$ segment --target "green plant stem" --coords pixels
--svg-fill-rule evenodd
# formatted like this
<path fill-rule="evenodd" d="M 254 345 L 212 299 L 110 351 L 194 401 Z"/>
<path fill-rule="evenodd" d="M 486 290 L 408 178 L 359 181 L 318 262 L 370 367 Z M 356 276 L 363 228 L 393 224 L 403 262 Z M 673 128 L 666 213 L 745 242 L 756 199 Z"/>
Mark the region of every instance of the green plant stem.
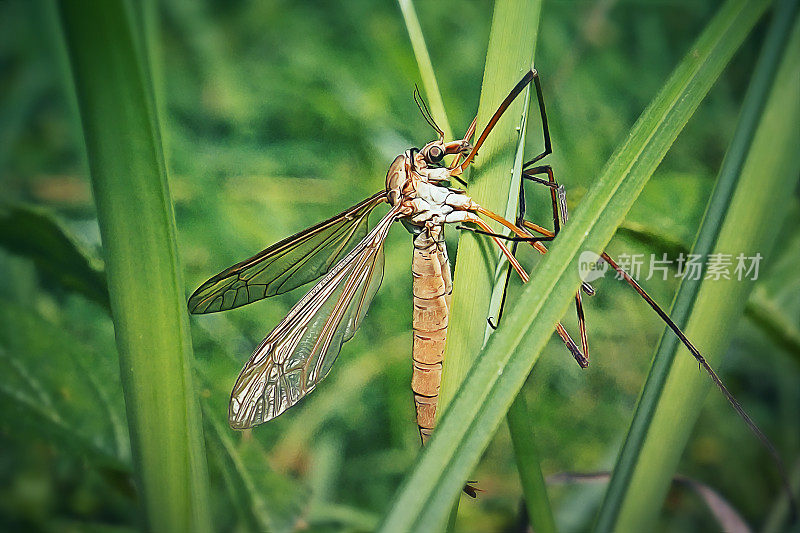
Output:
<path fill-rule="evenodd" d="M 530 414 L 523 388 L 509 408 L 507 416 L 508 428 L 514 451 L 516 463 L 531 528 L 539 533 L 556 532 L 555 520 L 549 500 L 546 483 L 541 468 L 541 462 L 535 437 L 534 422 Z M 508 220 L 514 220 L 518 207 L 519 185 L 521 166 L 525 159 L 525 142 L 528 128 L 524 118 L 520 128 L 521 134 L 517 144 L 511 182 L 513 185 L 503 215 Z M 505 280 L 510 266 L 506 258 L 501 256 L 497 266 L 489 305 L 488 316 L 495 317 L 498 324 L 501 318 L 501 307 L 505 296 L 506 286 Z M 494 332 L 493 328 L 488 322 L 485 326 L 485 343 Z M 530 90 L 526 95 L 523 117 L 527 117 L 530 101 Z M 501 180 L 506 177 L 500 174 L 496 177 Z M 535 33 L 538 37 L 538 23 Z"/>
<path fill-rule="evenodd" d="M 459 240 L 458 257 L 455 265 L 453 294 L 437 418 L 442 416 L 453 391 L 457 390 L 485 341 L 486 322 L 495 285 L 502 276 L 502 269 L 498 268 L 499 255 L 495 247 L 484 239 L 464 232 Z M 477 118 L 476 137 L 508 93 L 531 66 L 536 42 L 541 4 L 540 0 L 501 0 L 495 4 Z M 505 113 L 481 148 L 481 156 L 472 166 L 473 170 L 469 175 L 469 194 L 480 204 L 495 212 L 506 213 L 509 205 L 515 205 L 521 170 L 521 156 L 515 148 L 524 144 L 524 127 L 527 107 L 527 90 Z"/>
<path fill-rule="evenodd" d="M 785 216 L 798 171 L 797 147 L 800 143 L 796 126 L 799 120 L 797 71 L 800 66 L 800 24 L 791 31 L 797 2 L 782 2 L 776 15 L 745 101 L 741 117 L 692 252 L 705 257 L 710 253 L 729 254 L 735 263 L 738 253 L 750 257 L 759 253 L 766 259 L 776 234 L 774 230 Z M 669 483 L 711 383 L 705 374 L 697 371 L 696 362 L 671 333 L 662 338 L 627 437 L 616 466 L 596 527 L 598 531 L 642 531 L 650 528 L 666 495 Z M 733 277 L 729 280 L 683 281 L 670 314 L 712 365 L 718 363 L 733 337 L 753 283 Z M 780 71 L 775 75 L 782 56 Z"/>
<path fill-rule="evenodd" d="M 438 416 L 443 414 L 449 401 L 461 383 L 484 343 L 484 333 L 500 255 L 495 245 L 481 236 L 463 232 L 459 241 L 458 256 L 455 266 L 453 295 L 441 389 Z M 496 3 L 494 11 L 478 113 L 476 136 L 511 89 L 531 66 L 537 32 L 540 3 L 532 0 L 501 0 Z M 507 110 L 482 147 L 480 157 L 476 159 L 468 178 L 470 196 L 483 206 L 496 212 L 505 213 L 511 196 L 517 194 L 521 164 L 514 150 L 519 143 L 521 132 L 520 126 L 524 121 L 525 95 L 521 95 Z"/>
<path fill-rule="evenodd" d="M 412 0 L 398 0 L 414 53 L 421 77 L 424 90 L 430 105 L 430 109 L 436 122 L 443 131 L 446 139 L 453 139 L 453 134 L 447 116 L 430 57 Z"/>
<path fill-rule="evenodd" d="M 456 388 L 452 381 L 447 391 L 452 399 L 437 424 L 437 430 L 411 473 L 406 479 L 382 524 L 383 531 L 431 530 L 442 524 L 455 496 L 486 447 L 579 286 L 578 267 L 579 257 L 584 250 L 602 250 L 679 133 L 723 69 L 767 7 L 767 1 L 735 0 L 724 5 L 676 69 L 659 94 L 644 112 L 630 133 L 603 170 L 595 186 L 586 196 L 547 255 L 543 257 L 532 280 L 523 287 L 515 308 L 509 311 L 498 329 L 481 352 L 465 380 Z M 463 306 L 483 308 L 475 322 L 482 336 L 486 307 L 472 305 L 464 291 Z M 467 287 L 474 293 L 480 293 L 480 284 L 494 272 L 483 270 L 484 279 Z M 474 332 L 467 329 L 459 331 L 473 338 Z M 458 353 L 448 344 L 448 354 Z M 454 295 L 453 311 L 459 309 Z M 487 167 L 497 160 L 489 157 Z"/>
<path fill-rule="evenodd" d="M 146 529 L 159 532 L 186 531 L 207 531 L 211 530 L 207 474 L 199 408 L 194 394 L 191 371 L 192 352 L 181 277 L 177 258 L 176 233 L 147 58 L 128 3 L 121 0 L 90 2 L 60 1 L 59 10 L 77 96 L 103 247 L 138 489 Z"/>
<path fill-rule="evenodd" d="M 525 503 L 527 507 L 531 527 L 538 533 L 549 533 L 557 531 L 547 491 L 547 486 L 541 470 L 538 448 L 535 437 L 534 428 L 523 390 L 519 393 L 510 407 L 507 414 L 507 422 L 512 439 L 517 467 L 522 485 Z"/>

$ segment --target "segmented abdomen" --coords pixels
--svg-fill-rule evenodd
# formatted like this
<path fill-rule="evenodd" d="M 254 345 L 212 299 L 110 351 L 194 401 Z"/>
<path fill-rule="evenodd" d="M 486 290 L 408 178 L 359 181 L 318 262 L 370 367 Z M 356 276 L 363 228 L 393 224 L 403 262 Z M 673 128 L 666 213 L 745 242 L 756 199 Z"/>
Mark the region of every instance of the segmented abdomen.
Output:
<path fill-rule="evenodd" d="M 450 298 L 452 287 L 449 264 L 441 227 L 434 226 L 423 230 L 414 240 L 414 253 L 412 263 L 413 285 L 413 327 L 414 333 L 412 357 L 413 361 L 412 387 L 416 408 L 417 422 L 422 442 L 426 442 L 434 428 L 436 410 L 441 379 L 442 363 L 448 323 Z"/>

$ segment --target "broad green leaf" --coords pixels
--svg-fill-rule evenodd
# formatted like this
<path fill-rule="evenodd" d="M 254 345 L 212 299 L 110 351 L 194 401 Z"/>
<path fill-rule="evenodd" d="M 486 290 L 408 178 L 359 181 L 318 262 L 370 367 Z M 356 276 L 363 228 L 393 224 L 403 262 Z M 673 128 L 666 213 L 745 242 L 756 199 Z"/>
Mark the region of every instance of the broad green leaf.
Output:
<path fill-rule="evenodd" d="M 269 465 L 269 455 L 255 439 L 234 439 L 235 435 L 213 410 L 204 409 L 208 447 L 222 475 L 231 501 L 239 517 L 248 530 L 281 532 L 295 529 L 302 510 L 302 502 L 307 501 L 307 496 L 295 483 L 272 470 Z"/>
<path fill-rule="evenodd" d="M 116 468 L 127 469 L 130 461 L 130 450 L 121 389 L 116 367 L 116 358 L 87 347 L 63 327 L 44 318 L 30 310 L 7 302 L 0 310 L 0 374 L 4 375 L 0 388 L 0 401 L 5 407 L 0 410 L 0 419 L 8 432 L 30 431 L 34 434 L 44 434 L 68 446 L 76 452 Z"/>
<path fill-rule="evenodd" d="M 105 275 L 100 261 L 91 257 L 88 253 L 53 216 L 43 209 L 21 205 L 0 206 L 0 246 L 12 253 L 32 260 L 45 284 L 80 294 L 108 310 L 109 306 Z"/>

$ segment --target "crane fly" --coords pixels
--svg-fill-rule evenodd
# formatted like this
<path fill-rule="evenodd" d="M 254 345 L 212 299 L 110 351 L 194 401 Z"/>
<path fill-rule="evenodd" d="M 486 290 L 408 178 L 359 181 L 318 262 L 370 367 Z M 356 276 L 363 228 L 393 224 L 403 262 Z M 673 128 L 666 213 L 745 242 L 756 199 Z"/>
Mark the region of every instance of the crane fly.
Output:
<path fill-rule="evenodd" d="M 419 149 L 412 147 L 396 157 L 389 167 L 384 189 L 333 217 L 289 237 L 208 279 L 189 297 L 188 308 L 193 315 L 229 310 L 294 289 L 314 280 L 318 280 L 256 348 L 233 385 L 228 412 L 229 425 L 235 429 L 247 429 L 277 417 L 313 391 L 330 370 L 344 342 L 353 337 L 382 281 L 384 261 L 383 245 L 392 223 L 400 221 L 413 236 L 413 361 L 412 384 L 418 430 L 424 445 L 434 428 L 452 289 L 450 267 L 443 236 L 446 223 L 491 237 L 511 266 L 524 283 L 530 278 L 513 254 L 519 243 L 527 243 L 543 254 L 547 252 L 545 242 L 554 240 L 568 217 L 565 188 L 556 181 L 551 166 L 537 163 L 552 152 L 546 113 L 538 72 L 532 69 L 518 82 L 498 108 L 474 143 L 475 120 L 462 139 L 447 142 L 417 90 L 413 95 L 424 118 L 439 136 Z M 479 149 L 508 106 L 533 82 L 543 127 L 544 151 L 523 165 L 518 214 L 513 223 L 479 205 L 463 191 L 449 186 L 454 180 L 466 186 L 461 176 L 475 158 Z M 604 252 L 599 256 L 621 275 L 677 335 L 781 467 L 776 450 L 728 390 L 705 359 L 670 318 L 631 276 Z M 524 181 L 542 185 L 550 190 L 554 226 L 552 231 L 525 219 Z M 589 354 L 581 294 L 594 295 L 594 288 L 584 281 L 575 296 L 580 338 L 579 346 L 559 322 L 554 329 L 579 365 L 586 368 Z M 368 219 L 374 208 L 388 202 L 389 210 L 370 231 Z M 494 220 L 511 231 L 511 235 L 495 233 L 482 217 Z M 474 497 L 476 489 L 468 484 L 463 490 Z M 449 165 L 444 163 L 445 156 L 456 156 Z M 503 241 L 513 243 L 510 250 Z"/>

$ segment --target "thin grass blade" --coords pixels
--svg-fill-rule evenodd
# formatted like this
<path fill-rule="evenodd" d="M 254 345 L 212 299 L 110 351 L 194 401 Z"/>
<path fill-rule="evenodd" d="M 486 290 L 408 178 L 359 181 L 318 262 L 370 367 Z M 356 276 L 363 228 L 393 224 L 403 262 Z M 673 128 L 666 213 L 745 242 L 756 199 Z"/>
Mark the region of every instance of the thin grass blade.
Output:
<path fill-rule="evenodd" d="M 486 341 L 486 317 L 490 315 L 492 300 L 499 304 L 498 291 L 495 287 L 504 276 L 505 270 L 495 247 L 483 239 L 467 233 L 460 238 L 454 277 L 453 301 L 449 322 L 437 419 L 445 412 L 453 391 L 457 390 L 478 353 Z M 534 55 L 541 4 L 541 0 L 505 0 L 496 2 L 493 15 L 477 118 L 478 131 L 487 123 L 508 92 L 531 67 Z M 473 170 L 469 175 L 469 194 L 482 205 L 496 212 L 507 214 L 516 205 L 522 162 L 529 90 L 525 90 L 505 113 L 481 149 L 481 158 L 472 165 Z M 454 523 L 457 500 L 449 522 Z M 500 226 L 495 231 L 505 231 Z"/>
<path fill-rule="evenodd" d="M 555 530 L 554 520 L 547 495 L 546 485 L 540 468 L 537 449 L 533 440 L 533 428 L 529 425 L 528 410 L 523 397 L 510 408 L 508 422 L 524 493 L 532 527 L 537 530 L 545 533 Z M 449 126 L 438 87 L 419 23 L 411 0 L 399 0 L 411 41 L 426 93 L 431 101 L 434 114 L 445 132 L 445 137 L 449 138 Z M 489 307 L 489 315 L 497 315 L 503 296 L 504 284 L 499 282 L 505 277 L 509 265 L 505 259 L 501 258 L 497 265 Z M 519 170 L 523 161 L 526 135 L 524 121 L 518 139 L 513 167 L 517 171 L 510 181 L 519 185 Z M 517 188 L 511 187 L 505 208 L 502 212 L 509 219 L 513 219 L 517 203 Z M 453 530 L 458 506 L 455 505 L 449 521 L 448 530 Z M 523 40 L 535 39 L 538 34 L 538 26 L 533 31 L 523 35 Z M 495 26 L 493 31 L 508 32 L 508 27 Z M 494 331 L 486 324 L 486 338 Z M 523 111 L 523 117 L 527 116 L 528 105 L 526 101 Z M 458 331 L 458 327 L 450 325 L 450 332 Z M 540 3 L 535 9 L 540 10 Z"/>
<path fill-rule="evenodd" d="M 420 73 L 425 93 L 428 99 L 433 117 L 439 126 L 444 132 L 446 139 L 453 139 L 453 133 L 446 115 L 445 109 L 432 64 L 417 15 L 412 0 L 398 0 L 398 1 L 409 36 Z"/>
<path fill-rule="evenodd" d="M 500 255 L 493 243 L 480 236 L 464 232 L 459 241 L 458 256 L 455 266 L 453 296 L 445 354 L 439 408 L 439 416 L 444 412 L 449 401 L 461 383 L 484 343 L 493 290 L 497 280 L 502 279 L 502 270 L 498 268 Z M 478 114 L 478 131 L 488 121 L 510 90 L 531 67 L 535 47 L 541 3 L 533 0 L 507 0 L 497 2 L 494 12 Z M 515 148 L 519 147 L 524 130 L 527 90 L 508 109 L 484 144 L 469 176 L 469 193 L 479 204 L 495 212 L 506 213 L 509 205 L 516 205 L 522 161 Z M 496 224 L 498 233 L 505 230 Z"/>
<path fill-rule="evenodd" d="M 507 421 L 512 442 L 518 471 L 523 491 L 524 499 L 532 529 L 538 533 L 548 533 L 557 531 L 554 517 L 547 490 L 547 485 L 541 469 L 541 463 L 532 419 L 523 390 L 518 394 L 508 410 Z"/>

